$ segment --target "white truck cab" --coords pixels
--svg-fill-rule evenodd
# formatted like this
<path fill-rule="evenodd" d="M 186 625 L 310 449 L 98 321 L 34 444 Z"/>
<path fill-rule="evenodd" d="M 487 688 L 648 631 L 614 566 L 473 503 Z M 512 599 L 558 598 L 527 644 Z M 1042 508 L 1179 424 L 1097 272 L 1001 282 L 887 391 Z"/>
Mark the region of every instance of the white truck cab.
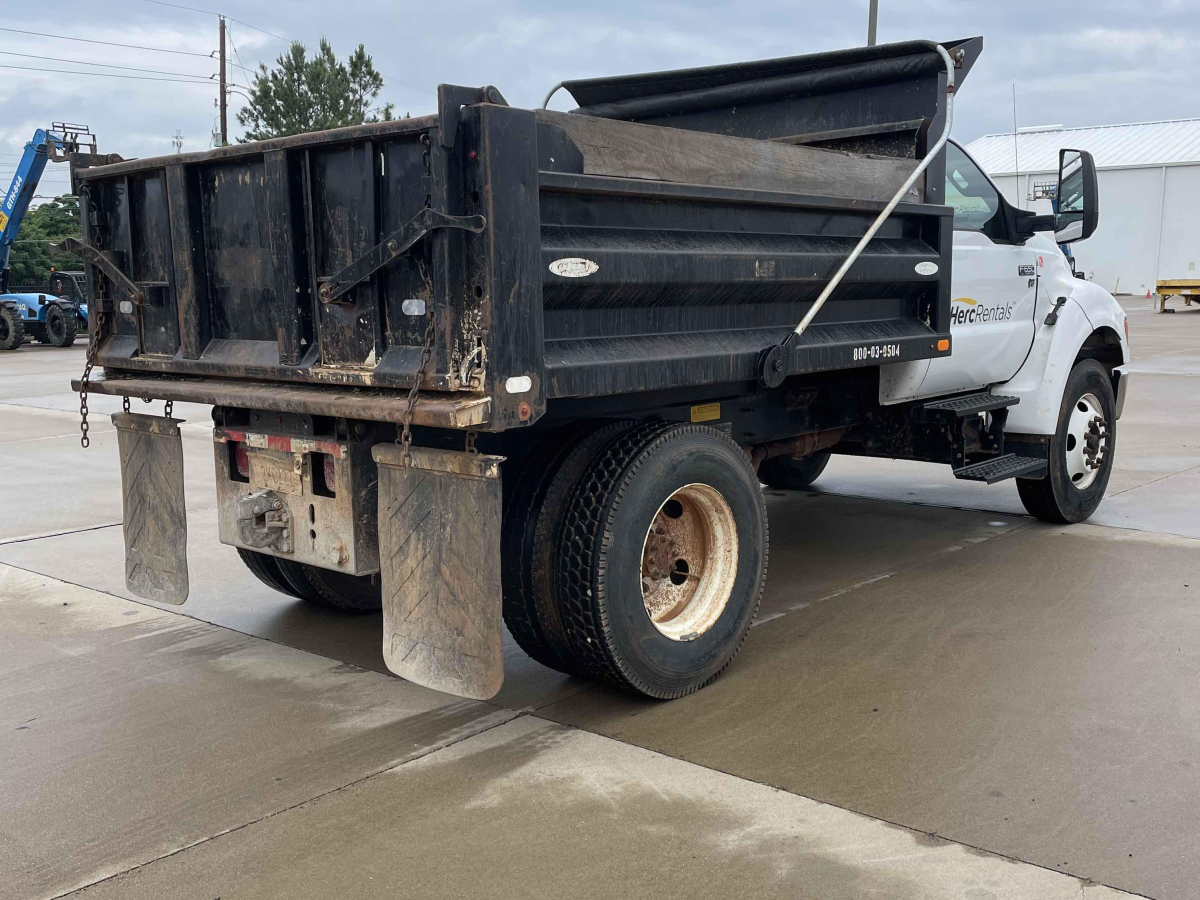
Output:
<path fill-rule="evenodd" d="M 965 151 L 952 141 L 947 144 L 945 200 L 954 210 L 952 297 L 953 352 L 951 356 L 886 367 L 881 382 L 880 403 L 890 404 L 979 390 L 1019 401 L 1006 408 L 1006 445 L 1026 449 L 1049 462 L 1045 476 L 1017 479 L 1021 497 L 1031 514 L 1050 521 L 1077 522 L 1087 518 L 1103 498 L 1116 446 L 1115 421 L 1121 415 L 1128 379 L 1122 368 L 1129 360 L 1127 317 L 1113 296 L 1099 286 L 1075 276 L 1058 244 L 1087 239 L 1099 222 L 1094 162 L 1085 151 L 1063 150 L 1060 156 L 1059 213 L 1042 217 L 1013 207 Z"/>

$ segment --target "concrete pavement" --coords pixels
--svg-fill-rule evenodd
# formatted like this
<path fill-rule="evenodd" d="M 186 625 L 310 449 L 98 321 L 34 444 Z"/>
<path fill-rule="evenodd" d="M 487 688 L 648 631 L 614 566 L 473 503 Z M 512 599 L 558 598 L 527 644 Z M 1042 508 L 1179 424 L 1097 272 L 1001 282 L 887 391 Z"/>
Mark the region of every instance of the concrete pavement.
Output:
<path fill-rule="evenodd" d="M 1064 529 L 1031 523 L 1009 484 L 983 488 L 928 465 L 835 458 L 813 492 L 768 492 L 773 541 L 767 593 L 757 625 L 730 673 L 702 692 L 671 704 L 648 703 L 546 671 L 508 643 L 506 688 L 492 703 L 461 702 L 383 674 L 378 618 L 343 618 L 271 592 L 216 541 L 207 410 L 175 407 L 184 414 L 192 596 L 184 607 L 157 607 L 124 594 L 118 470 L 105 417 L 96 413 L 92 451 L 78 450 L 77 401 L 65 383 L 82 368 L 82 353 L 30 346 L 0 357 L 0 466 L 14 470 L 0 539 L 0 898 L 61 897 L 579 896 L 647 895 L 925 898 L 1192 897 L 1199 874 L 1200 794 L 1193 767 L 1200 754 L 1200 530 L 1194 510 L 1200 500 L 1200 317 L 1154 315 L 1137 300 L 1131 308 L 1136 377 L 1122 422 L 1111 495 L 1090 525 Z M 120 403 L 95 397 L 94 412 Z"/>

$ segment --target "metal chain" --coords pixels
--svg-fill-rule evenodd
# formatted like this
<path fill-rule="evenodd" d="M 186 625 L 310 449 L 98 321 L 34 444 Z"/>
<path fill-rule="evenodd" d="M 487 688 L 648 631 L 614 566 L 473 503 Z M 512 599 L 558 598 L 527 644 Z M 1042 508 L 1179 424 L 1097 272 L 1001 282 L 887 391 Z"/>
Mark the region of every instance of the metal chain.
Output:
<path fill-rule="evenodd" d="M 128 413 L 130 412 L 130 400 L 128 396 L 122 396 L 122 404 L 123 412 Z"/>
<path fill-rule="evenodd" d="M 98 337 L 105 322 L 105 312 L 97 312 L 96 327 L 90 339 L 85 362 L 85 368 L 81 380 L 80 394 L 81 436 L 81 447 L 87 449 L 90 445 L 88 417 L 89 411 L 87 399 L 89 382 L 96 358 L 99 342 Z"/>
<path fill-rule="evenodd" d="M 414 381 L 407 398 L 407 402 L 402 421 L 402 430 L 397 442 L 402 448 L 402 459 L 403 467 L 406 473 L 411 463 L 411 424 L 413 413 L 420 388 L 425 376 L 427 367 L 432 355 L 432 346 L 435 330 L 434 319 L 431 313 L 425 334 L 420 363 Z"/>
<path fill-rule="evenodd" d="M 173 413 L 173 400 L 166 400 L 164 407 L 164 416 L 167 418 L 171 418 Z"/>
<path fill-rule="evenodd" d="M 467 431 L 465 437 L 465 443 L 464 448 L 465 452 L 472 454 L 478 454 L 478 450 L 476 446 L 476 440 L 478 435 L 476 431 Z"/>

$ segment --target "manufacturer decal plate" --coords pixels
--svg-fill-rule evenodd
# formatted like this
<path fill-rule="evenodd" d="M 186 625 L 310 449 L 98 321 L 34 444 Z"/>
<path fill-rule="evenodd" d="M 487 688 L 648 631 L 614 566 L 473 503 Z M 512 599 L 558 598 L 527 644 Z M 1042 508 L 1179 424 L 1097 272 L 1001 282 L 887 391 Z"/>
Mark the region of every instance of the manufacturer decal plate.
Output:
<path fill-rule="evenodd" d="M 554 274 L 562 277 L 573 278 L 587 277 L 598 271 L 599 265 L 593 261 L 585 258 L 569 257 L 555 260 L 549 264 L 549 270 Z"/>
<path fill-rule="evenodd" d="M 930 261 L 924 261 L 919 263 L 914 267 L 917 274 L 925 276 L 931 276 L 937 274 L 939 270 L 938 264 Z"/>

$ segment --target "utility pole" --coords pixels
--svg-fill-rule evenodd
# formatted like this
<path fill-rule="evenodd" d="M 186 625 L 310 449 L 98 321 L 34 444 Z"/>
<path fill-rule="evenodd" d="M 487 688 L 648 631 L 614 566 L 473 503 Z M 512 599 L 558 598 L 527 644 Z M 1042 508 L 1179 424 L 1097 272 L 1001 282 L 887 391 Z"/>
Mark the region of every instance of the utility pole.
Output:
<path fill-rule="evenodd" d="M 877 40 L 878 0 L 869 0 L 869 13 L 867 43 L 868 46 L 876 46 Z"/>
<path fill-rule="evenodd" d="M 219 64 L 220 68 L 219 81 L 219 90 L 220 146 L 228 146 L 227 100 L 226 73 L 226 23 L 224 17 L 219 16 Z"/>

